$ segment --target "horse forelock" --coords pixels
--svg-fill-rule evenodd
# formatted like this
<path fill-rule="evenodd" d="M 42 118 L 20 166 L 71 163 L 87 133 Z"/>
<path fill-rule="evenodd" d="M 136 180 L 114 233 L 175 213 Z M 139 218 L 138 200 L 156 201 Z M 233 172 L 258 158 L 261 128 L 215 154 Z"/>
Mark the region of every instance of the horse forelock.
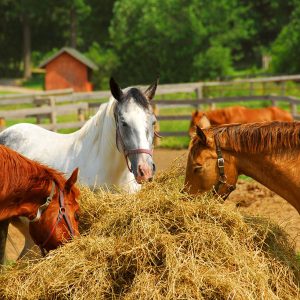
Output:
<path fill-rule="evenodd" d="M 230 124 L 213 127 L 207 130 L 211 132 L 213 137 L 219 139 L 221 146 L 228 147 L 237 152 L 246 151 L 252 153 L 280 152 L 300 147 L 300 122 L 280 122 L 277 121 L 273 122 L 254 123 L 246 124 Z"/>
<path fill-rule="evenodd" d="M 136 103 L 142 107 L 147 110 L 150 108 L 150 104 L 148 100 L 145 96 L 140 89 L 136 88 L 130 88 L 129 90 L 124 93 L 123 100 L 125 102 L 130 101 L 128 100 L 133 99 L 135 103 Z"/>

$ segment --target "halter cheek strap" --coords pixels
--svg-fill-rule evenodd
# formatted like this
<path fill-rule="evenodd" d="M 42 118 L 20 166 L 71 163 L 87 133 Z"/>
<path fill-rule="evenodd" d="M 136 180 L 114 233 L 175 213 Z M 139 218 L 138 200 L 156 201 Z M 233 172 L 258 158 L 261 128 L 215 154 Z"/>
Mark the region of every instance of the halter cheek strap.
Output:
<path fill-rule="evenodd" d="M 39 246 L 41 250 L 43 256 L 45 256 L 45 250 L 44 248 L 47 244 L 51 238 L 57 226 L 60 222 L 63 218 L 65 222 L 69 231 L 71 239 L 72 237 L 73 239 L 75 234 L 73 229 L 74 228 L 72 228 L 70 220 L 67 214 L 66 215 L 66 210 L 64 202 L 64 197 L 62 191 L 59 191 L 59 206 L 60 206 L 58 215 L 56 221 L 48 235 L 47 239 L 41 244 Z"/>
<path fill-rule="evenodd" d="M 63 193 L 60 189 L 59 192 L 59 210 L 57 218 L 55 223 L 49 233 L 46 239 L 43 243 L 38 245 L 40 249 L 43 256 L 46 256 L 45 247 L 51 238 L 57 226 L 61 221 L 63 218 L 64 220 L 70 233 L 70 237 L 73 238 L 75 234 L 70 220 L 66 212 L 66 209 L 64 201 L 64 197 Z M 31 223 L 39 221 L 43 213 L 47 208 L 50 204 L 52 200 L 55 193 L 55 184 L 53 180 L 52 182 L 52 186 L 50 194 L 47 198 L 45 203 L 39 207 L 36 217 L 34 219 L 30 220 Z"/>
<path fill-rule="evenodd" d="M 230 194 L 230 193 L 236 189 L 236 187 L 235 185 L 231 185 L 227 183 L 227 177 L 225 173 L 224 160 L 221 149 L 219 141 L 216 137 L 215 140 L 217 157 L 217 164 L 219 171 L 219 178 L 217 183 L 213 186 L 213 193 L 219 196 L 225 201 Z M 227 188 L 227 192 L 221 195 L 219 194 L 219 190 L 220 190 L 223 185 L 224 187 L 224 184 Z"/>

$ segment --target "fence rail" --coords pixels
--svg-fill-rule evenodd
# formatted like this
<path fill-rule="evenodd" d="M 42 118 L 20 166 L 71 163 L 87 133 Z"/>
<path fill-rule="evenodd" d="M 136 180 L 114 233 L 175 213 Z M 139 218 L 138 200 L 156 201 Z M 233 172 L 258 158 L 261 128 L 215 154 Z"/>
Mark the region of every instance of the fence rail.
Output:
<path fill-rule="evenodd" d="M 285 82 L 290 81 L 300 81 L 300 75 L 290 75 L 288 76 L 282 76 L 262 78 L 246 79 L 223 82 L 203 82 L 168 84 L 160 84 L 157 89 L 156 93 L 157 97 L 167 94 L 180 93 L 194 93 L 196 99 L 181 99 L 171 100 L 157 99 L 153 102 L 157 116 L 159 121 L 168 121 L 189 120 L 191 115 L 161 115 L 158 111 L 162 108 L 170 108 L 188 106 L 188 107 L 201 108 L 207 104 L 212 110 L 216 104 L 229 102 L 254 101 L 270 101 L 270 105 L 275 105 L 280 101 L 288 102 L 292 114 L 295 119 L 300 119 L 300 116 L 297 112 L 297 106 L 300 105 L 300 98 L 285 96 L 286 90 Z M 38 124 L 43 127 L 52 130 L 56 130 L 81 127 L 84 123 L 86 115 L 91 111 L 97 108 L 111 96 L 110 91 L 100 91 L 84 93 L 76 93 L 71 89 L 42 92 L 38 92 L 30 94 L 4 95 L 0 95 L 0 126 L 2 124 L 1 119 L 18 119 L 22 118 L 35 117 Z M 212 87 L 222 87 L 239 84 L 249 84 L 249 95 L 234 97 L 228 97 L 220 96 L 212 98 L 208 94 L 206 89 Z M 265 94 L 259 95 L 253 95 L 255 89 L 254 85 L 258 83 L 265 85 L 271 82 L 279 84 L 280 95 L 274 95 L 266 94 L 266 88 L 262 89 Z M 57 116 L 67 115 L 77 113 L 78 121 L 63 123 L 57 123 Z M 2 106 L 17 105 L 29 104 L 34 107 L 14 110 L 1 109 Z M 188 131 L 176 132 L 165 131 L 159 133 L 163 136 L 186 136 Z M 50 120 L 50 124 L 42 124 L 42 120 L 46 118 Z M 147 88 L 146 86 L 138 86 L 143 90 Z M 243 90 L 247 91 L 244 85 Z"/>

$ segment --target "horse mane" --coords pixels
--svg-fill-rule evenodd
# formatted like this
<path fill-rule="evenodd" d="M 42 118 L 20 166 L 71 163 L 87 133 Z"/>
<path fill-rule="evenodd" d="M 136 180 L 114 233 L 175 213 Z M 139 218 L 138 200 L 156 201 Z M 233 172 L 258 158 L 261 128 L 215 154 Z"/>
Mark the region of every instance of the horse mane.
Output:
<path fill-rule="evenodd" d="M 23 189 L 30 190 L 36 189 L 38 185 L 42 189 L 47 190 L 51 181 L 54 181 L 57 186 L 61 189 L 63 189 L 66 180 L 63 175 L 63 174 L 51 168 L 29 159 L 9 148 L 0 144 L 0 165 L 1 171 L 0 176 L 2 191 L 3 192 L 15 189 L 15 190 L 20 191 Z M 9 178 L 13 178 L 13 180 L 9 181 Z"/>
<path fill-rule="evenodd" d="M 212 132 L 213 136 L 220 141 L 221 144 L 228 146 L 237 152 L 246 151 L 251 153 L 266 152 L 279 152 L 283 150 L 296 148 L 300 147 L 300 122 L 283 122 L 275 121 L 273 122 L 254 123 L 244 124 L 230 124 L 213 127 L 207 130 Z"/>

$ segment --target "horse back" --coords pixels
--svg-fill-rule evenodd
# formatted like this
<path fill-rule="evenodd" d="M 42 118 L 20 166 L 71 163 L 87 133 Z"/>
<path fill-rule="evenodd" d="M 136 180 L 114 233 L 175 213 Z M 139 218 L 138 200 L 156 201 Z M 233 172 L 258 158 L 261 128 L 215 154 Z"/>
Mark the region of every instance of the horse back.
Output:
<path fill-rule="evenodd" d="M 293 119 L 292 115 L 288 112 L 280 108 L 273 106 L 275 107 L 271 107 L 267 108 L 272 112 L 272 117 L 271 121 L 293 121 Z"/>

